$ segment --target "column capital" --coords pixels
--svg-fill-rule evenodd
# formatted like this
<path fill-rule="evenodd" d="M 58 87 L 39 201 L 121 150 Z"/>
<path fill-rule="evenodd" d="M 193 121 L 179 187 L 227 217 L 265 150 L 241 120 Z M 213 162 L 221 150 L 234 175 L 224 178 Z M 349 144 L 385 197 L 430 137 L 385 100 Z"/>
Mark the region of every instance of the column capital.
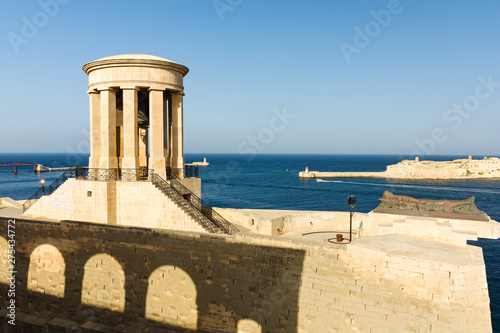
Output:
<path fill-rule="evenodd" d="M 148 86 L 148 91 L 164 91 L 166 90 L 166 86 L 162 85 L 153 85 L 149 87 Z"/>
<path fill-rule="evenodd" d="M 130 85 L 126 85 L 124 86 L 120 86 L 120 89 L 125 90 L 134 90 L 139 91 L 140 89 L 139 87 Z"/>
<path fill-rule="evenodd" d="M 99 87 L 95 88 L 100 92 L 101 91 L 116 91 L 117 89 L 116 87 L 102 86 L 103 87 Z"/>
<path fill-rule="evenodd" d="M 91 95 L 89 94 L 99 94 L 99 91 L 94 89 L 90 89 L 92 90 L 88 90 L 87 93 L 87 94 Z"/>

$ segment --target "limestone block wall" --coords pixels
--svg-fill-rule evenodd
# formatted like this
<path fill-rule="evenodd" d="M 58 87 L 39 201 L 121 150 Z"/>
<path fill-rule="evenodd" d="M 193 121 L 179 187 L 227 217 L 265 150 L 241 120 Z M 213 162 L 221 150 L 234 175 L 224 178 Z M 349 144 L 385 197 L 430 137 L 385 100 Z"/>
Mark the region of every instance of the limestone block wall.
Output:
<path fill-rule="evenodd" d="M 303 171 L 299 172 L 299 177 L 304 178 L 359 177 L 391 178 L 402 179 L 453 179 L 484 178 L 500 178 L 500 159 L 496 158 L 485 158 L 482 160 L 469 160 L 465 159 L 450 161 L 426 161 L 404 160 L 396 164 L 387 166 L 386 171 L 380 172 L 333 172 Z"/>
<path fill-rule="evenodd" d="M 81 323 L 89 321 L 112 325 L 120 323 L 181 329 L 194 329 L 210 332 L 421 332 L 492 332 L 485 269 L 481 249 L 473 246 L 460 247 L 402 235 L 364 237 L 348 245 L 322 245 L 248 233 L 233 236 L 69 222 L 56 223 L 16 220 L 16 294 L 16 305 L 20 311 L 47 318 L 68 318 Z M 6 275 L 0 271 L 0 304 L 4 307 L 8 304 Z M 0 217 L 0 243 L 2 254 L 6 251 L 7 220 Z M 31 264 L 38 259 L 47 265 Z M 5 269 L 5 262 L 0 262 L 0 269 Z"/>
<path fill-rule="evenodd" d="M 285 234 L 294 231 L 305 230 L 309 231 L 327 228 L 340 231 L 345 230 L 349 230 L 349 223 L 350 219 L 349 212 L 334 212 L 312 211 L 288 211 L 288 215 L 284 218 L 283 231 Z M 353 216 L 353 230 L 356 230 L 360 220 L 361 216 L 366 214 L 358 214 L 358 213 Z"/>
<path fill-rule="evenodd" d="M 0 198 L 0 205 L 6 206 L 9 207 L 18 208 L 22 208 L 22 204 L 19 202 L 7 197 L 3 197 L 5 198 Z"/>
<path fill-rule="evenodd" d="M 388 166 L 386 172 L 386 177 L 402 178 L 410 176 L 415 176 L 415 178 L 427 178 L 431 179 L 442 178 L 475 178 L 479 177 L 486 178 L 496 178 L 500 177 L 500 159 L 496 158 L 485 158 L 481 160 L 475 160 L 461 159 L 450 161 L 421 161 L 417 162 L 412 160 L 405 160 L 397 164 Z"/>
<path fill-rule="evenodd" d="M 254 232 L 261 234 L 278 236 L 296 231 L 305 230 L 319 230 L 327 228 L 335 230 L 349 230 L 349 212 L 308 211 L 278 210 L 248 209 L 215 208 L 218 213 L 228 220 L 243 226 Z M 357 229 L 363 218 L 367 214 L 359 213 L 355 213 L 353 217 L 353 230 Z"/>
<path fill-rule="evenodd" d="M 434 218 L 421 216 L 410 216 L 394 214 L 370 213 L 366 214 L 360 214 L 358 217 L 362 226 L 361 235 L 370 236 L 397 234 L 420 237 L 445 243 L 461 246 L 466 246 L 468 240 L 476 241 L 478 237 L 496 239 L 500 238 L 500 224 L 496 221 L 490 219 L 489 221 L 479 221 L 460 219 Z"/>
<path fill-rule="evenodd" d="M 31 217 L 41 217 L 56 220 L 73 220 L 115 225 L 139 226 L 153 228 L 164 228 L 174 230 L 181 230 L 205 232 L 204 228 L 182 209 L 160 191 L 151 182 L 106 182 L 69 179 L 51 195 L 43 197 L 24 214 Z"/>
<path fill-rule="evenodd" d="M 200 198 L 201 198 L 201 179 L 199 178 L 185 178 L 183 179 L 177 179 L 180 183 Z"/>
<path fill-rule="evenodd" d="M 268 235 L 279 235 L 277 229 L 281 227 L 282 231 L 283 217 L 279 214 L 267 214 L 263 217 L 261 213 L 266 211 L 262 210 L 242 209 L 223 208 L 214 208 L 217 212 L 227 220 L 242 226 L 253 232 Z"/>
<path fill-rule="evenodd" d="M 49 196 L 44 196 L 37 201 L 24 215 L 31 217 L 39 217 L 57 220 L 69 219 L 74 220 L 78 216 L 80 220 L 101 223 L 107 223 L 110 219 L 113 225 L 115 220 L 114 216 L 108 216 L 108 205 L 107 203 L 108 193 L 113 194 L 108 182 L 90 182 L 83 189 L 80 182 L 78 182 L 74 179 L 68 179 L 65 183 L 60 186 L 54 193 Z M 87 191 L 91 192 L 90 197 Z"/>
<path fill-rule="evenodd" d="M 206 232 L 204 228 L 182 209 L 175 204 L 171 199 L 166 196 L 151 183 L 147 182 L 116 182 L 116 220 L 119 225 L 139 226 L 153 228 L 163 228 L 173 230 L 180 230 Z"/>
<path fill-rule="evenodd" d="M 65 290 L 65 281 L 64 277 L 65 271 L 65 264 L 64 259 L 59 251 L 55 246 L 48 244 L 43 244 L 36 247 L 32 252 L 28 270 L 28 290 L 34 291 L 40 293 L 63 298 Z"/>
<path fill-rule="evenodd" d="M 481 221 L 413 216 L 394 214 L 371 213 L 354 213 L 352 226 L 355 237 L 388 235 L 395 234 L 419 237 L 426 239 L 465 247 L 468 240 L 477 240 L 477 237 L 495 239 L 500 238 L 500 224 L 495 220 Z M 349 212 L 330 212 L 308 211 L 242 209 L 217 208 L 218 212 L 228 220 L 243 226 L 256 233 L 279 236 L 298 231 L 330 230 L 335 231 L 349 231 Z"/>

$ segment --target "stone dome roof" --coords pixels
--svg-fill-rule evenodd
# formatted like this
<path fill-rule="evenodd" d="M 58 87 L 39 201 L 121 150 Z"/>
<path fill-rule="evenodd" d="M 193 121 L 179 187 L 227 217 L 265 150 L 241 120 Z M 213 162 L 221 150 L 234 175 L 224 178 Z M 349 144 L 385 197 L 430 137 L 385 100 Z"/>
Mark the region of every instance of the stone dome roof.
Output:
<path fill-rule="evenodd" d="M 110 60 L 123 60 L 127 59 L 136 60 L 153 60 L 164 61 L 173 63 L 177 63 L 176 62 L 160 57 L 151 55 L 141 54 L 121 54 L 123 55 L 119 55 L 104 57 L 97 60 L 95 61 Z"/>
<path fill-rule="evenodd" d="M 85 64 L 82 68 L 87 75 L 92 71 L 104 68 L 126 66 L 134 66 L 149 67 L 173 69 L 179 72 L 184 76 L 189 72 L 188 68 L 176 62 L 156 56 L 141 54 L 124 54 L 105 57 L 99 59 Z"/>

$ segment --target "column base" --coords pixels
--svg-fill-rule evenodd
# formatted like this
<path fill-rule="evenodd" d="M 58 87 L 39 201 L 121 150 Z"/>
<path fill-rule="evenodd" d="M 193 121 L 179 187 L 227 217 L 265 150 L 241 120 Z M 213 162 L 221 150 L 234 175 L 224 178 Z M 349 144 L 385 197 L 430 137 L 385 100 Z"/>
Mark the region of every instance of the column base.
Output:
<path fill-rule="evenodd" d="M 148 157 L 146 156 L 139 156 L 138 161 L 139 159 L 139 165 L 140 167 L 149 168 L 148 163 Z"/>
<path fill-rule="evenodd" d="M 99 168 L 110 169 L 117 169 L 118 167 L 118 158 L 116 157 L 101 157 L 99 160 Z"/>
<path fill-rule="evenodd" d="M 177 157 L 173 156 L 175 157 L 170 157 L 169 164 L 171 168 L 178 169 L 184 168 L 184 158 L 182 157 Z"/>
<path fill-rule="evenodd" d="M 133 169 L 135 170 L 139 169 L 140 164 L 139 163 L 139 159 L 136 157 L 124 157 L 122 158 L 121 167 L 123 169 Z"/>
<path fill-rule="evenodd" d="M 149 158 L 149 169 L 153 169 L 154 172 L 164 179 L 167 179 L 166 174 L 166 159 L 164 158 Z"/>
<path fill-rule="evenodd" d="M 89 161 L 88 166 L 90 168 L 99 168 L 99 157 L 89 157 Z"/>

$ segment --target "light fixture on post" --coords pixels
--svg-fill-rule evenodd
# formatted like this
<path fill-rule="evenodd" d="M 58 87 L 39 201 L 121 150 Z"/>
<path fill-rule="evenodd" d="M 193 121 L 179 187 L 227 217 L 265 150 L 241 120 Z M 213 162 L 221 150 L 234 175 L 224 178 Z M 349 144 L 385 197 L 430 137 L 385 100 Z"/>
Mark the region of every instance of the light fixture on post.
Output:
<path fill-rule="evenodd" d="M 42 186 L 42 195 L 45 195 L 45 187 L 44 189 L 45 180 L 43 179 L 41 179 L 40 182 Z"/>
<path fill-rule="evenodd" d="M 350 233 L 349 242 L 353 241 L 352 240 L 352 218 L 356 209 L 356 196 L 352 195 L 348 196 L 348 204 L 350 208 Z"/>

